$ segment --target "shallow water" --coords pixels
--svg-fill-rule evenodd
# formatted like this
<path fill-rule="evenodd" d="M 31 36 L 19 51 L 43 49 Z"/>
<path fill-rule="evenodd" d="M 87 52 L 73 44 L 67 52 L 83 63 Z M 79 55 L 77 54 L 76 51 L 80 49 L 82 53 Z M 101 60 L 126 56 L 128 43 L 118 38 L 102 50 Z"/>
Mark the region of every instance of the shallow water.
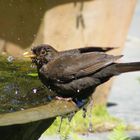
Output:
<path fill-rule="evenodd" d="M 9 61 L 8 57 L 4 57 L 0 56 L 0 113 L 14 112 L 15 111 L 22 110 L 46 104 L 50 102 L 54 96 L 54 93 L 50 92 L 40 81 L 37 75 L 37 73 L 36 68 L 32 67 L 30 61 L 19 60 L 13 59 Z"/>

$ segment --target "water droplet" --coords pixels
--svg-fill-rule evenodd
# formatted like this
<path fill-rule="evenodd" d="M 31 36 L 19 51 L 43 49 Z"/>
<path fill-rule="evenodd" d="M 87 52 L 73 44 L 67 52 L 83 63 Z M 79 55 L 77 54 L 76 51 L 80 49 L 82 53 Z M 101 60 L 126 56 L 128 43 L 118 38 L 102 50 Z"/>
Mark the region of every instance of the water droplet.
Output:
<path fill-rule="evenodd" d="M 14 109 L 12 108 L 10 108 L 10 112 L 14 112 Z"/>
<path fill-rule="evenodd" d="M 18 94 L 18 91 L 16 89 L 15 94 Z"/>
<path fill-rule="evenodd" d="M 37 60 L 37 63 L 40 64 L 40 60 Z"/>
<path fill-rule="evenodd" d="M 20 38 L 19 36 L 17 39 L 18 41 L 22 39 Z"/>
<path fill-rule="evenodd" d="M 36 68 L 36 65 L 35 64 L 31 64 L 30 67 L 32 68 Z"/>
<path fill-rule="evenodd" d="M 23 24 L 26 22 L 23 20 L 20 22 Z"/>
<path fill-rule="evenodd" d="M 37 35 L 35 34 L 33 34 L 33 36 L 35 39 Z"/>
<path fill-rule="evenodd" d="M 88 127 L 89 132 L 92 132 L 93 130 L 93 126 L 91 122 L 89 124 L 89 129 Z"/>
<path fill-rule="evenodd" d="M 37 93 L 37 89 L 33 89 L 33 93 Z"/>
<path fill-rule="evenodd" d="M 8 56 L 7 61 L 11 63 L 16 59 L 12 56 Z"/>
<path fill-rule="evenodd" d="M 12 5 L 12 3 L 7 4 L 11 7 Z"/>

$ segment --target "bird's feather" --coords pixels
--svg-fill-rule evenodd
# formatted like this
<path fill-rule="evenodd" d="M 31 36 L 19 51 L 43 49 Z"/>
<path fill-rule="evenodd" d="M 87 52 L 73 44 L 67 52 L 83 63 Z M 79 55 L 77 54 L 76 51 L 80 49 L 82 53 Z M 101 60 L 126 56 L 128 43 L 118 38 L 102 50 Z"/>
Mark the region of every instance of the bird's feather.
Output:
<path fill-rule="evenodd" d="M 54 81 L 61 81 L 66 82 L 70 80 L 86 76 L 92 74 L 102 68 L 114 62 L 122 56 L 116 56 L 108 55 L 104 53 L 98 52 L 92 52 L 88 53 L 84 53 L 80 55 L 74 54 L 76 55 L 68 55 L 70 54 L 64 55 L 57 57 L 48 63 L 46 64 L 48 65 L 43 65 L 41 69 L 40 68 L 40 72 L 45 74 L 47 77 L 48 78 Z"/>

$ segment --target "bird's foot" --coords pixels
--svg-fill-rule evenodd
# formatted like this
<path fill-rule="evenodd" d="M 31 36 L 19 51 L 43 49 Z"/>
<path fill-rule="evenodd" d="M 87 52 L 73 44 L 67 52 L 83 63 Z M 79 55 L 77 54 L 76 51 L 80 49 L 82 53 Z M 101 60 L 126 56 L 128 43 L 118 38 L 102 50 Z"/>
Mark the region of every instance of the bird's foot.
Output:
<path fill-rule="evenodd" d="M 63 97 L 56 96 L 56 99 L 66 101 L 72 101 L 72 98 L 71 97 L 67 98 L 63 98 Z"/>

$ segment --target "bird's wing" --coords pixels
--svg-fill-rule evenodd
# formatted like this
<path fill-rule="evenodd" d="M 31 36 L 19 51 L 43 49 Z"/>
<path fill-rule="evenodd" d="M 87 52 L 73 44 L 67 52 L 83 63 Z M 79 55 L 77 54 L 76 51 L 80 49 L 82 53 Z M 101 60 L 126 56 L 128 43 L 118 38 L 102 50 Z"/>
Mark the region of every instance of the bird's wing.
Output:
<path fill-rule="evenodd" d="M 94 47 L 90 46 L 88 47 L 81 48 L 77 49 L 82 53 L 91 52 L 104 52 L 109 51 L 115 49 L 114 47 L 104 47 L 92 46 Z"/>
<path fill-rule="evenodd" d="M 115 47 L 101 47 L 91 46 L 89 47 L 79 48 L 68 50 L 66 50 L 59 53 L 65 54 L 76 53 L 82 53 L 95 52 L 105 52 L 115 49 Z"/>
<path fill-rule="evenodd" d="M 65 82 L 70 80 L 78 78 L 87 76 L 88 75 L 92 74 L 102 68 L 112 63 L 121 57 L 122 56 L 118 56 L 108 55 L 104 53 L 98 52 L 94 52 L 90 53 L 85 53 L 78 55 L 79 54 L 71 55 L 65 55 L 60 56 L 53 60 L 48 63 L 49 64 L 43 65 L 43 66 L 40 70 L 40 72 L 46 76 L 48 78 L 52 80 L 63 81 Z"/>

